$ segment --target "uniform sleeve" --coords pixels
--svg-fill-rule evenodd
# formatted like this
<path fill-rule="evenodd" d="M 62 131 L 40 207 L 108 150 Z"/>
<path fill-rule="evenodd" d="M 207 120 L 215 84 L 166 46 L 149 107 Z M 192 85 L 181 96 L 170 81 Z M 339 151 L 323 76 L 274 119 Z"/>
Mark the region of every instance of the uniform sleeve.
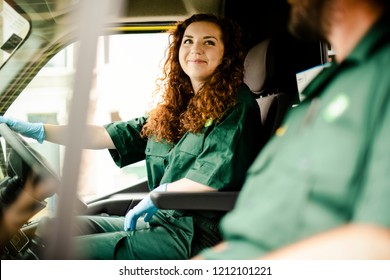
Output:
<path fill-rule="evenodd" d="M 217 189 L 230 190 L 239 190 L 244 180 L 246 172 L 249 166 L 253 161 L 258 152 L 260 144 L 260 133 L 261 125 L 259 108 L 257 102 L 249 93 L 245 98 L 241 99 L 223 121 L 216 125 L 213 129 L 207 136 L 205 140 L 203 150 L 198 156 L 194 165 L 189 171 L 185 177 L 192 180 Z"/>
<path fill-rule="evenodd" d="M 382 122 L 378 128 L 377 133 L 371 145 L 372 150 L 369 154 L 367 161 L 367 175 L 363 185 L 355 207 L 354 221 L 372 223 L 387 227 L 390 227 L 390 147 L 389 143 L 390 135 L 390 101 L 387 101 L 387 109 L 383 115 Z"/>
<path fill-rule="evenodd" d="M 145 159 L 145 151 L 147 140 L 140 137 L 140 132 L 147 119 L 143 117 L 141 118 L 136 118 L 132 120 L 125 122 L 116 122 L 105 125 L 105 127 L 111 138 L 116 148 L 117 149 L 110 149 L 109 151 L 113 159 L 117 166 L 122 167 Z"/>

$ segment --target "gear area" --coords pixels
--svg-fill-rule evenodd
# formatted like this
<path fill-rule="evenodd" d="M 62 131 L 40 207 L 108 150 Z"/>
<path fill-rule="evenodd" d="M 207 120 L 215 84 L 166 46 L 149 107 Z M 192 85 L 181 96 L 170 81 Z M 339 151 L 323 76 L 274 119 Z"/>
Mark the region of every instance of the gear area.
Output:
<path fill-rule="evenodd" d="M 46 159 L 29 145 L 24 139 L 14 132 L 5 124 L 0 124 L 0 135 L 5 139 L 5 145 L 2 145 L 1 154 L 3 179 L 0 182 L 0 252 L 2 260 L 17 259 L 40 259 L 41 251 L 45 247 L 42 242 L 42 238 L 37 230 L 39 224 L 48 223 L 51 218 L 45 217 L 31 221 L 31 218 L 47 207 L 45 199 L 58 193 L 60 182 L 60 177 L 48 163 Z M 83 201 L 79 200 L 79 209 L 86 209 L 86 205 Z"/>

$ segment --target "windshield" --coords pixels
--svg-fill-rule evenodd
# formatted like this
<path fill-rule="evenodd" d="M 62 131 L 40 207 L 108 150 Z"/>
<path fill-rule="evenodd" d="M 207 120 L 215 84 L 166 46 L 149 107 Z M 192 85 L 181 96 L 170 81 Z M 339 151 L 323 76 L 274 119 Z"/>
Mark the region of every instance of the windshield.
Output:
<path fill-rule="evenodd" d="M 90 108 L 88 115 L 88 123 L 102 125 L 115 121 L 124 121 L 145 115 L 152 104 L 152 95 L 154 91 L 156 79 L 160 76 L 164 53 L 168 39 L 168 35 L 165 31 L 159 33 L 106 35 L 99 38 L 96 67 L 94 73 L 94 86 L 91 93 Z M 73 83 L 75 72 L 75 62 L 78 58 L 78 42 L 68 46 L 59 52 L 50 60 L 46 64 L 31 82 L 16 99 L 8 109 L 4 115 L 10 117 L 32 122 L 41 122 L 53 124 L 68 124 L 70 110 L 69 102 L 73 94 Z M 145 161 L 141 161 L 118 169 L 107 150 L 84 150 L 80 171 L 80 186 L 78 193 L 85 202 L 135 184 L 146 177 Z M 32 139 L 24 138 L 28 143 L 48 160 L 53 168 L 60 176 L 64 163 L 65 147 L 45 141 L 42 145 Z M 54 209 L 54 200 L 48 203 Z"/>

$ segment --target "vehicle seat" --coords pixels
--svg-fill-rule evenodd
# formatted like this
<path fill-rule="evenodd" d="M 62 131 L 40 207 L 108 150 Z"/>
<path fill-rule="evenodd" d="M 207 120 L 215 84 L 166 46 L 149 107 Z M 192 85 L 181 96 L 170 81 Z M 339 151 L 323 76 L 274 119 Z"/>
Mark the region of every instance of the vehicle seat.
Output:
<path fill-rule="evenodd" d="M 299 98 L 298 89 L 296 81 L 296 73 L 305 69 L 307 62 L 300 60 L 305 56 L 304 52 L 307 48 L 300 43 L 289 36 L 278 36 L 263 40 L 252 47 L 248 52 L 245 61 L 245 71 L 244 80 L 255 96 L 260 107 L 261 117 L 263 128 L 262 132 L 264 142 L 268 141 L 280 125 L 287 111 L 295 104 L 299 103 Z"/>

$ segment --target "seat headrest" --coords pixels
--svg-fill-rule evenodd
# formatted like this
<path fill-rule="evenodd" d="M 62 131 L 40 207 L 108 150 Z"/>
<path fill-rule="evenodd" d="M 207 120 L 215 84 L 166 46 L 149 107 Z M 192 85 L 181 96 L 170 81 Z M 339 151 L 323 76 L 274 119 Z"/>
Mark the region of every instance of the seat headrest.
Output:
<path fill-rule="evenodd" d="M 247 54 L 245 59 L 244 66 L 245 70 L 244 81 L 252 91 L 256 94 L 261 94 L 264 87 L 265 82 L 267 74 L 266 71 L 266 64 L 267 58 L 266 58 L 270 40 L 270 38 L 259 43 L 250 49 Z"/>
<path fill-rule="evenodd" d="M 265 96 L 276 93 L 282 92 L 297 96 L 292 97 L 298 99 L 298 91 L 296 79 L 296 73 L 313 66 L 319 64 L 319 52 L 317 44 L 307 43 L 299 41 L 290 35 L 284 35 L 266 39 L 253 46 L 248 52 L 244 64 L 244 81 L 255 95 L 261 96 Z"/>

